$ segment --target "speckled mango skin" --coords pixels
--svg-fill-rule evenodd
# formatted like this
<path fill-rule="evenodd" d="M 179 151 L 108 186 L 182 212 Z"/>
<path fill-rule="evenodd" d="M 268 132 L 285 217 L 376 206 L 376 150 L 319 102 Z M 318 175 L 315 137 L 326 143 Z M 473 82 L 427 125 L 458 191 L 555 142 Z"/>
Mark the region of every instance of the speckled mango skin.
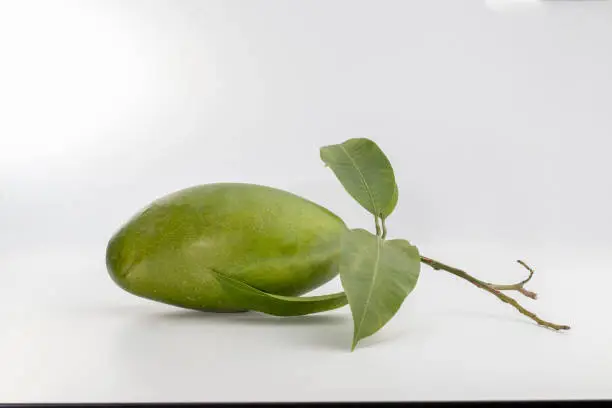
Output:
<path fill-rule="evenodd" d="M 339 217 L 317 204 L 286 191 L 264 186 L 239 183 L 219 183 L 192 187 L 170 194 L 155 201 L 133 217 L 113 235 L 107 246 L 106 255 L 107 270 L 115 283 L 128 292 L 144 298 L 184 308 L 222 312 L 245 311 L 244 304 L 226 294 L 213 271 L 217 271 L 266 292 L 280 295 L 297 296 L 310 291 L 329 281 L 338 274 L 338 260 L 341 237 L 347 227 Z"/>

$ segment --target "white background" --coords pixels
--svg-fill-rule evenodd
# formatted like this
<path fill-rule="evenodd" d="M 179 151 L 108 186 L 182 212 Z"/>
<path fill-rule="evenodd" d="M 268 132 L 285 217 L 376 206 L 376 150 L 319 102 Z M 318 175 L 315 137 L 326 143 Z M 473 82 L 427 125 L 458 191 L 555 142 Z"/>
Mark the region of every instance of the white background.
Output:
<path fill-rule="evenodd" d="M 449 400 L 612 398 L 611 252 L 612 20 L 612 6 L 606 1 L 546 2 L 501 7 L 501 1 L 26 1 L 0 1 L 0 402 Z M 400 194 L 397 210 L 389 219 L 390 236 L 410 239 L 426 255 L 465 269 L 485 280 L 508 283 L 522 279 L 525 273 L 514 261 L 521 257 L 537 270 L 529 288 L 541 294 L 537 302 L 520 296 L 519 301 L 546 319 L 573 326 L 566 334 L 539 327 L 496 298 L 451 275 L 424 267 L 417 287 L 388 326 L 349 353 L 352 327 L 349 309 L 299 318 L 277 318 L 258 314 L 216 315 L 186 311 L 133 297 L 113 284 L 104 268 L 106 240 L 131 215 L 156 198 L 191 185 L 225 181 L 253 182 L 286 189 L 327 206 L 354 227 L 371 227 L 370 217 L 352 200 L 319 158 L 318 147 L 356 137 L 370 137 L 386 152 L 395 168 Z M 316 292 L 326 294 L 340 287 L 337 279 Z"/>

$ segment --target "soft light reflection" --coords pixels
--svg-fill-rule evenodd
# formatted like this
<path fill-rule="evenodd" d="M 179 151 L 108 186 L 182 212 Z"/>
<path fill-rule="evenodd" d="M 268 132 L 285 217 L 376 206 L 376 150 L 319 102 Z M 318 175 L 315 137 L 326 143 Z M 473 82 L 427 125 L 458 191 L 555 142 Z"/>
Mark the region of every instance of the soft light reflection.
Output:
<path fill-rule="evenodd" d="M 85 149 L 95 149 L 94 145 L 108 143 L 106 131 L 126 116 L 150 104 L 156 78 L 160 74 L 156 70 L 156 55 L 144 23 L 135 19 L 127 20 L 109 7 L 85 7 L 85 3 L 13 1 L 0 4 L 0 91 L 0 174 L 42 160 L 55 162 Z"/>

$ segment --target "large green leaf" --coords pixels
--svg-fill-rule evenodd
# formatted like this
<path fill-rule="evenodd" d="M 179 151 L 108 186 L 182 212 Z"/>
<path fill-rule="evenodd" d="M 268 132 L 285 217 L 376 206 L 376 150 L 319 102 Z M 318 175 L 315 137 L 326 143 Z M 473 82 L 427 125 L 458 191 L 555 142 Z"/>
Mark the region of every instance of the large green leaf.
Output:
<path fill-rule="evenodd" d="M 389 160 L 375 142 L 365 138 L 356 138 L 348 140 L 341 144 L 325 146 L 320 149 L 321 159 L 330 167 L 349 194 L 367 210 L 376 217 L 385 218 L 389 216 L 394 209 L 397 202 L 398 194 L 394 173 Z"/>
<path fill-rule="evenodd" d="M 413 290 L 416 285 L 420 270 L 420 258 L 418 249 L 407 241 L 399 239 L 387 241 L 362 229 L 349 230 L 343 237 L 340 259 L 340 277 L 352 312 L 354 323 L 354 332 L 352 350 L 357 345 L 358 341 L 377 332 L 396 314 L 407 295 Z"/>
<path fill-rule="evenodd" d="M 279 316 L 294 316 L 311 314 L 335 309 L 347 305 L 347 299 L 344 292 L 318 296 L 309 296 L 301 297 L 276 295 L 261 291 L 243 282 L 230 277 L 220 272 L 213 270 L 216 277 L 222 288 L 226 293 L 234 301 L 237 308 L 259 311 L 268 314 Z"/>

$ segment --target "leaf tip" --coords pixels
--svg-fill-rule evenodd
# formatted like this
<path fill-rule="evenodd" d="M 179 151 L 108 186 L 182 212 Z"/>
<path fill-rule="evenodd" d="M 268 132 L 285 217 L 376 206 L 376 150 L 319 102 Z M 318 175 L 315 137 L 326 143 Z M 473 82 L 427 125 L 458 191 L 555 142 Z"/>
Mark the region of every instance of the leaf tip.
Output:
<path fill-rule="evenodd" d="M 351 347 L 351 352 L 352 352 L 356 349 L 358 342 L 359 344 L 360 338 L 356 336 L 355 336 L 354 335 Z"/>

